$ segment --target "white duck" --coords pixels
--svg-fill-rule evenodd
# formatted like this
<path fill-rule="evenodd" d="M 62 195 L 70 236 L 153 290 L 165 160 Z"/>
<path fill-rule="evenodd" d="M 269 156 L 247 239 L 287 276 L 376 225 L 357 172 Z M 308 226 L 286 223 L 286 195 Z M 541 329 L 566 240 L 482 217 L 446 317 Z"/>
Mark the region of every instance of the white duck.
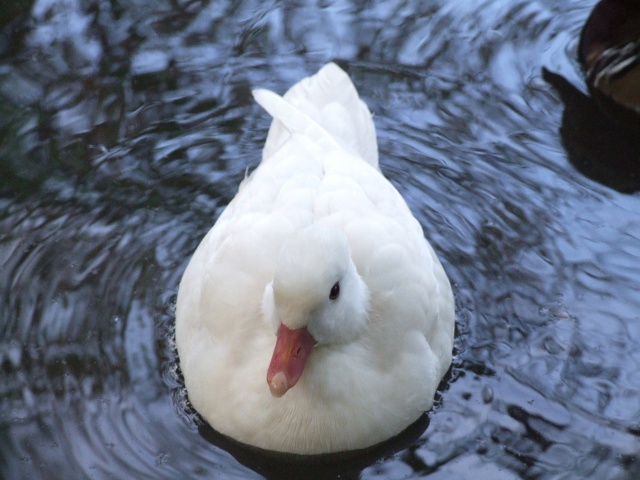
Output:
<path fill-rule="evenodd" d="M 302 454 L 327 453 L 368 447 L 398 434 L 431 407 L 436 388 L 451 363 L 454 328 L 454 303 L 451 287 L 444 270 L 402 197 L 378 169 L 377 144 L 371 115 L 346 74 L 332 62 L 294 86 L 282 97 L 265 90 L 254 90 L 255 100 L 274 117 L 259 167 L 242 182 L 238 193 L 197 248 L 182 278 L 177 298 L 176 342 L 188 396 L 193 406 L 214 429 L 244 443 L 270 450 Z"/>

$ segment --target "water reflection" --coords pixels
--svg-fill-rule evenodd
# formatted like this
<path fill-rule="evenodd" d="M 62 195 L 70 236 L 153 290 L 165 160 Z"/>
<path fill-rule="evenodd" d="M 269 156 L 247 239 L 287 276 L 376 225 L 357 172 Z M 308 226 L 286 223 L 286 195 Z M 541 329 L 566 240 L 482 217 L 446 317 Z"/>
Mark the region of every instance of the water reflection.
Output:
<path fill-rule="evenodd" d="M 362 470 L 386 457 L 390 457 L 397 452 L 411 447 L 424 432 L 428 425 L 429 421 L 427 414 L 423 416 L 397 436 L 382 444 L 363 450 L 338 454 L 307 456 L 302 456 L 273 453 L 238 444 L 218 433 L 206 425 L 201 425 L 199 431 L 202 436 L 213 444 L 229 452 L 237 460 L 244 465 L 259 473 L 267 479 L 282 480 L 305 478 L 317 480 L 326 479 L 343 479 L 347 480 L 359 478 Z"/>
<path fill-rule="evenodd" d="M 562 76 L 545 69 L 542 75 L 558 92 L 564 105 L 563 117 L 560 133 L 570 161 L 585 176 L 623 193 L 632 193 L 640 190 L 640 128 L 633 122 L 625 122 L 624 117 L 614 118 L 603 109 L 600 103 L 583 93 Z"/>
<path fill-rule="evenodd" d="M 381 154 L 381 167 L 408 201 L 453 280 L 458 306 L 457 354 L 452 376 L 417 443 L 353 467 L 348 474 L 356 478 L 638 478 L 640 474 L 640 398 L 639 196 L 617 193 L 636 191 L 635 142 L 573 121 L 599 118 L 574 92 L 542 78 L 543 65 L 578 85 L 582 78 L 574 56 L 579 32 L 594 3 L 577 1 L 381 2 L 377 4 L 297 2 L 111 1 L 42 0 L 10 3 L 0 13 L 4 45 L 0 51 L 0 478 L 46 478 L 53 472 L 64 478 L 259 478 L 270 471 L 267 461 L 210 444 L 174 393 L 170 347 L 171 303 L 186 262 L 249 168 L 257 165 L 269 120 L 252 102 L 250 88 L 265 87 L 281 92 L 331 59 L 346 68 L 375 116 Z M 590 138 L 618 139 L 603 152 Z M 598 171 L 587 174 L 610 189 L 582 176 L 588 167 Z M 567 103 L 564 115 L 554 88 Z"/>

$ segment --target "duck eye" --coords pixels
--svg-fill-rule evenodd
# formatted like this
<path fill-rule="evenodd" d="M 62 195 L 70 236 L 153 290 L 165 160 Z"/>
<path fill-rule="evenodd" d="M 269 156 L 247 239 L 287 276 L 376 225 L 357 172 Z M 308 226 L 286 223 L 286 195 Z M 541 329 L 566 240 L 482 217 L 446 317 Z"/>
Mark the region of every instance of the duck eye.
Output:
<path fill-rule="evenodd" d="M 337 299 L 340 293 L 340 286 L 339 282 L 336 282 L 333 286 L 330 292 L 329 298 L 332 300 L 333 300 Z"/>

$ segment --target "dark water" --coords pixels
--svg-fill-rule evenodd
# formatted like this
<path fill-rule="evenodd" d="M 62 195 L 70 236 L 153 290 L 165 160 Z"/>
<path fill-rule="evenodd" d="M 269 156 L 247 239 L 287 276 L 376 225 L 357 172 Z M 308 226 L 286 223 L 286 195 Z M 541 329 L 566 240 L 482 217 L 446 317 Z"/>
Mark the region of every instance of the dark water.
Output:
<path fill-rule="evenodd" d="M 576 58 L 577 36 L 595 1 L 510 0 L 353 2 L 161 1 L 4 0 L 0 13 L 0 434 L 0 478 L 12 479 L 57 478 L 261 478 L 323 476 L 345 478 L 640 479 L 640 192 L 640 135 L 611 123 L 588 98 Z M 233 195 L 247 168 L 257 165 L 270 119 L 251 101 L 250 89 L 263 86 L 281 92 L 331 59 L 347 70 L 376 117 L 383 170 L 407 199 L 454 283 L 458 315 L 457 354 L 449 382 L 418 441 L 346 463 L 298 465 L 237 451 L 201 431 L 182 404 L 174 375 L 170 338 L 172 307 L 180 277 L 193 250 Z"/>

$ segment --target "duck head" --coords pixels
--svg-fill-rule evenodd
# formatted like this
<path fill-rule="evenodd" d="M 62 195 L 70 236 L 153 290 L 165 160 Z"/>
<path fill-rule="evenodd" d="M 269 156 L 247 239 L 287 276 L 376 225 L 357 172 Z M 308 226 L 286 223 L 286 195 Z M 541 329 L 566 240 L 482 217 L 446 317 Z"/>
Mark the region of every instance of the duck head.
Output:
<path fill-rule="evenodd" d="M 279 397 L 283 395 L 298 382 L 315 347 L 349 343 L 356 340 L 366 330 L 369 310 L 369 293 L 353 262 L 346 236 L 334 227 L 318 225 L 313 225 L 298 232 L 285 242 L 276 262 L 273 280 L 266 286 L 263 298 L 263 313 L 272 325 L 276 334 L 276 341 L 270 364 L 267 371 L 267 382 L 273 395 Z"/>

